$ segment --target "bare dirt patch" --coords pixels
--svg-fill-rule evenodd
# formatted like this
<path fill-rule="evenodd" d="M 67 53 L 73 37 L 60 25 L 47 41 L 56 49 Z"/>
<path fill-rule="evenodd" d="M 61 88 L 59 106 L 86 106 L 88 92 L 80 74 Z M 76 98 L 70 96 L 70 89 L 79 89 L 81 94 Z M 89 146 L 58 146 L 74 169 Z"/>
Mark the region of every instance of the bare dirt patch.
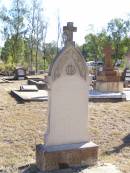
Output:
<path fill-rule="evenodd" d="M 12 89 L 18 89 L 21 84 L 25 84 L 27 81 L 17 81 L 10 83 L 0 84 L 0 152 L 0 169 L 13 166 L 18 167 L 23 166 L 30 163 L 35 163 L 35 145 L 43 142 L 43 134 L 45 133 L 47 121 L 47 102 L 29 102 L 22 104 L 18 103 L 14 98 L 10 96 L 9 91 Z M 115 164 L 122 170 L 127 173 L 130 173 L 130 102 L 104 103 L 95 103 L 89 102 L 89 117 L 90 135 L 90 139 L 99 145 L 99 160 L 102 162 L 109 162 Z"/>

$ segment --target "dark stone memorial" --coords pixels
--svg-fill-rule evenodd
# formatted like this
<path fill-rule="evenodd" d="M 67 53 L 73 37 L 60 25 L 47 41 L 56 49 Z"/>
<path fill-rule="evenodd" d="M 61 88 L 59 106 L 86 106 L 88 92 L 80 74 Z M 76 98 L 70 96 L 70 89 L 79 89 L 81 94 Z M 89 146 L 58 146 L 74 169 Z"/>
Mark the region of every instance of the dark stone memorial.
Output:
<path fill-rule="evenodd" d="M 14 79 L 17 80 L 25 80 L 26 78 L 26 70 L 24 68 L 20 67 L 18 68 L 16 68 L 14 72 Z"/>

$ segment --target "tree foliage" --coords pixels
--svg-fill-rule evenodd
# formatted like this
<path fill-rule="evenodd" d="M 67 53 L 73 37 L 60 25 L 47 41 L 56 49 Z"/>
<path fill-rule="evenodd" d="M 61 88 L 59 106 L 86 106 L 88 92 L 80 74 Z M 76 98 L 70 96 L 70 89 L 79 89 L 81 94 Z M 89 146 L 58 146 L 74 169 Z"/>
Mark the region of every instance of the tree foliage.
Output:
<path fill-rule="evenodd" d="M 20 64 L 22 65 L 26 65 L 29 69 L 33 69 L 34 66 L 37 72 L 38 66 L 39 62 L 37 61 L 43 62 L 39 59 L 43 59 L 43 57 L 45 53 L 45 42 L 47 31 L 47 23 L 44 15 L 44 11 L 42 7 L 41 9 L 41 4 L 40 0 L 34 0 L 28 4 L 24 2 L 26 1 L 20 0 L 12 0 L 12 5 L 9 10 L 5 8 L 2 8 L 1 11 L 0 15 L 0 19 L 3 23 L 3 31 L 2 33 L 4 37 L 5 41 L 1 54 L 1 58 L 3 62 L 8 63 L 10 60 L 10 63 L 18 65 Z"/>
<path fill-rule="evenodd" d="M 3 36 L 4 40 L 5 40 L 4 45 L 1 50 L 1 58 L 3 62 L 13 66 L 16 65 L 22 65 L 29 69 L 35 69 L 36 73 L 40 67 L 45 69 L 59 51 L 60 43 L 59 43 L 61 35 L 61 26 L 59 13 L 57 16 L 57 40 L 50 43 L 46 43 L 46 39 L 48 24 L 45 17 L 44 10 L 41 6 L 41 0 L 30 0 L 28 4 L 26 0 L 11 0 L 12 4 L 9 10 L 4 7 L 0 9 L 0 19 L 3 27 L 0 31 Z M 103 60 L 104 55 L 103 50 L 106 44 L 110 43 L 114 51 L 113 54 L 113 59 L 115 62 L 119 59 L 123 59 L 124 55 L 130 48 L 130 40 L 129 36 L 130 24 L 130 19 L 125 20 L 120 18 L 116 18 L 111 20 L 107 25 L 106 29 L 104 29 L 98 33 L 91 32 L 85 36 L 85 43 L 80 47 L 83 55 L 86 60 L 95 60 L 93 61 Z M 91 31 L 93 31 L 93 27 L 91 25 Z"/>
<path fill-rule="evenodd" d="M 123 59 L 124 56 L 127 51 L 129 50 L 130 46 L 130 40 L 128 35 L 129 33 L 130 25 L 130 21 L 128 20 L 125 21 L 125 20 L 118 18 L 120 19 L 115 18 L 117 19 L 113 19 L 107 24 L 107 28 L 102 30 L 100 33 L 94 34 L 91 33 L 85 36 L 85 43 L 81 48 L 83 54 L 87 60 L 92 60 L 96 61 L 102 59 L 103 59 L 104 55 L 103 53 L 103 49 L 107 44 L 111 44 L 113 49 L 113 59 L 115 62 L 119 59 Z"/>

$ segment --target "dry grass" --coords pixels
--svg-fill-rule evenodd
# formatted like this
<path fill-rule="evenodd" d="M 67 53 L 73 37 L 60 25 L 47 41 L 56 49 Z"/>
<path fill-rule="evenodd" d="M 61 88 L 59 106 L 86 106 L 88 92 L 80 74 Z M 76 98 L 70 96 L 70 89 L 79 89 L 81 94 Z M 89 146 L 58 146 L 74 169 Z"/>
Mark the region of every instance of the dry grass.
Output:
<path fill-rule="evenodd" d="M 17 90 L 22 83 L 27 83 L 24 81 L 15 81 L 17 82 L 6 84 L 0 84 L 0 152 L 0 169 L 7 168 L 23 166 L 29 163 L 35 163 L 35 145 L 39 143 L 43 143 L 43 135 L 45 131 L 47 122 L 47 102 L 30 102 L 22 104 L 16 103 L 18 102 L 7 93 L 12 89 L 17 88 Z M 102 162 L 108 162 L 116 164 L 118 167 L 126 173 L 130 173 L 130 137 L 130 120 L 130 102 L 120 102 L 116 103 L 89 103 L 90 139 L 99 145 L 100 150 L 99 153 L 99 160 Z"/>
<path fill-rule="evenodd" d="M 123 171 L 127 173 L 129 173 L 130 171 L 130 102 L 119 102 L 117 103 L 90 103 L 89 106 L 90 126 L 90 135 L 92 140 L 99 144 L 99 149 L 100 147 L 99 154 L 99 159 L 104 162 L 110 162 L 115 164 Z"/>
<path fill-rule="evenodd" d="M 14 83 L 8 84 L 1 84 L 0 87 L 0 128 L 0 152 L 0 163 L 0 167 L 6 167 L 14 165 L 17 167 L 17 166 L 21 166 L 35 161 L 35 147 L 36 143 L 42 143 L 43 141 L 43 132 L 45 132 L 47 117 L 47 102 L 31 102 L 23 104 L 18 104 L 8 93 L 9 90 L 15 87 L 18 88 L 21 83 L 19 81 Z"/>

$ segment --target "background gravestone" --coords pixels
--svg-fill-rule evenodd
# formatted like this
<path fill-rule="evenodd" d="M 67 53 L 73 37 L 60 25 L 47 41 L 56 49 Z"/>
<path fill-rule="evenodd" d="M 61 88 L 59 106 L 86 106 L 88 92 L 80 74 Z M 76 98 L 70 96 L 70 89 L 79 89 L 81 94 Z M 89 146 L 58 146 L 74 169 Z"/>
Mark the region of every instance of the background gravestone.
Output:
<path fill-rule="evenodd" d="M 121 76 L 119 72 L 115 70 L 112 63 L 112 59 L 111 54 L 112 56 L 112 50 L 111 45 L 107 45 L 104 49 L 104 64 L 103 71 L 99 71 L 97 75 L 96 88 L 98 90 L 104 92 L 122 92 L 123 90 L 123 82 L 121 82 Z"/>
<path fill-rule="evenodd" d="M 14 79 L 18 80 L 22 80 L 26 79 L 26 70 L 24 68 L 20 67 L 21 68 L 16 68 L 14 74 Z"/>
<path fill-rule="evenodd" d="M 66 37 L 65 46 L 61 52 L 54 60 L 50 68 L 48 80 L 49 80 L 49 96 L 48 127 L 47 132 L 45 136 L 45 145 L 37 145 L 36 150 L 36 159 L 38 168 L 44 171 L 58 169 L 66 167 L 75 166 L 94 165 L 97 160 L 97 152 L 98 148 L 96 144 L 89 142 L 88 129 L 88 87 L 89 83 L 88 78 L 88 73 L 85 61 L 78 49 L 75 48 L 73 40 L 73 33 L 76 29 L 70 21 L 64 29 L 66 34 L 67 31 Z"/>

